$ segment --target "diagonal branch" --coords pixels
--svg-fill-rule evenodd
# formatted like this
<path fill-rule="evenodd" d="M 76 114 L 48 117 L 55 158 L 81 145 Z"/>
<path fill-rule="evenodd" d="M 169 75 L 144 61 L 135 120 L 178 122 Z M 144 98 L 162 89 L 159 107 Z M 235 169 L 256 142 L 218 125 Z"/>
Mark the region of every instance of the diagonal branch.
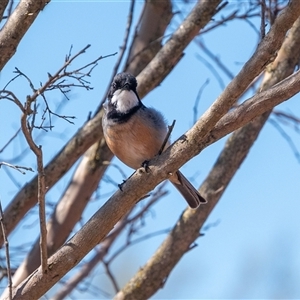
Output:
<path fill-rule="evenodd" d="M 196 213 L 189 209 L 185 211 L 168 236 L 153 256 L 116 296 L 116 300 L 131 299 L 137 296 L 144 298 L 149 298 L 161 286 L 181 257 L 190 249 L 190 245 L 199 237 L 199 232 L 208 216 L 219 200 L 234 175 L 245 158 L 263 126 L 268 118 L 270 110 L 260 116 L 255 118 L 252 122 L 234 132 L 227 141 L 225 146 L 217 161 L 202 185 L 200 189 L 201 193 L 210 201 L 205 206 L 201 206 Z M 264 79 L 262 89 L 266 89 L 282 79 L 292 73 L 300 58 L 299 48 L 300 46 L 300 18 L 295 23 L 279 52 L 277 58 L 268 69 Z M 221 124 L 224 118 L 220 120 Z"/>
<path fill-rule="evenodd" d="M 222 2 L 219 0 L 213 0 L 209 1 L 198 1 L 191 12 L 169 39 L 164 46 L 138 76 L 137 81 L 139 82 L 138 89 L 138 93 L 142 99 L 148 91 L 153 89 L 160 84 L 182 57 L 183 51 L 204 26 L 210 21 L 212 17 L 217 11 L 217 6 Z"/>

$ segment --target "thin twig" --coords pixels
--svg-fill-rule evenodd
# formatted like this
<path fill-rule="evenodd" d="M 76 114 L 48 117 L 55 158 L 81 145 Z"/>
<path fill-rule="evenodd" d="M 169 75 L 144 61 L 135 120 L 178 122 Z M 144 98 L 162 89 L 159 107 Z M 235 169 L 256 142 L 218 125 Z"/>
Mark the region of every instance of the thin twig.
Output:
<path fill-rule="evenodd" d="M 11 271 L 10 262 L 9 247 L 9 243 L 7 238 L 6 233 L 4 222 L 4 216 L 2 208 L 1 199 L 0 201 L 0 218 L 1 228 L 3 236 L 5 247 L 6 258 L 7 270 L 8 281 L 9 297 L 10 300 L 12 299 L 12 282 Z"/>
<path fill-rule="evenodd" d="M 300 124 L 300 118 L 293 115 L 292 114 L 281 111 L 279 111 L 275 109 L 272 112 L 276 117 L 281 118 L 285 118 L 285 119 L 293 122 L 294 124 L 299 126 Z"/>
<path fill-rule="evenodd" d="M 265 23 L 265 19 L 266 5 L 265 0 L 261 0 L 261 22 L 260 29 L 261 41 L 265 36 L 265 28 L 266 24 Z"/>
<path fill-rule="evenodd" d="M 24 114 L 24 108 L 21 102 L 20 101 L 13 92 L 4 89 L 0 91 L 0 99 L 4 99 L 14 102 L 20 109 Z"/>
<path fill-rule="evenodd" d="M 238 15 L 236 14 L 240 11 L 238 9 L 234 11 L 229 15 L 225 17 L 221 17 L 221 19 L 217 21 L 213 22 L 215 23 L 211 25 L 201 31 L 200 34 L 202 35 L 224 24 L 228 25 L 227 24 L 226 22 L 239 19 L 241 20 L 245 20 L 246 21 L 251 18 L 257 17 L 259 16 L 259 12 L 255 12 L 256 8 L 256 6 L 252 7 L 251 9 L 251 7 L 244 13 L 240 15 Z M 255 32 L 257 31 L 255 27 Z"/>
<path fill-rule="evenodd" d="M 110 54 L 105 56 L 100 56 L 92 62 L 84 66 L 79 68 L 72 71 L 67 71 L 68 66 L 79 56 L 85 53 L 86 51 L 90 46 L 91 45 L 87 45 L 86 47 L 81 50 L 76 54 L 72 57 L 67 56 L 64 65 L 53 75 L 52 76 L 49 72 L 48 75 L 48 79 L 45 84 L 38 89 L 37 88 L 35 92 L 31 97 L 30 95 L 30 100 L 31 102 L 35 101 L 38 96 L 42 94 L 47 90 L 53 90 L 53 84 L 59 80 L 64 77 L 70 77 L 79 81 L 80 85 L 75 86 L 84 87 L 88 89 L 92 89 L 84 83 L 87 83 L 81 79 L 85 76 L 89 76 L 91 71 L 97 63 L 99 60 L 112 56 L 113 56 L 117 53 Z M 90 67 L 92 65 L 94 66 L 88 72 L 84 74 L 80 73 L 83 69 Z M 64 86 L 62 87 L 69 87 L 73 85 L 71 83 L 70 85 Z M 77 76 L 71 76 L 75 74 L 77 74 Z M 63 83 L 64 82 L 60 82 L 58 85 Z"/>
<path fill-rule="evenodd" d="M 172 126 L 168 126 L 168 132 L 159 151 L 158 155 L 162 155 L 160 154 L 165 150 L 165 146 L 166 146 L 169 140 L 171 134 L 174 128 L 176 121 L 177 120 L 173 120 L 172 124 L 170 125 Z"/>
<path fill-rule="evenodd" d="M 130 242 L 128 242 L 120 247 L 109 260 L 110 263 L 113 259 L 114 259 L 130 246 L 137 244 L 141 242 L 149 239 L 156 236 L 169 233 L 171 230 L 171 228 L 167 228 L 165 229 L 159 230 L 145 235 L 134 240 L 130 240 Z"/>
<path fill-rule="evenodd" d="M 199 90 L 197 95 L 193 109 L 194 117 L 194 124 L 195 124 L 198 118 L 198 106 L 202 93 L 204 89 L 209 83 L 209 79 L 207 79 L 202 85 Z"/>
<path fill-rule="evenodd" d="M 0 99 L 6 99 L 12 101 L 17 104 L 24 114 L 25 110 L 22 104 L 18 99 L 13 92 L 6 90 L 9 84 L 17 78 L 20 77 L 24 77 L 27 81 L 32 91 L 32 95 L 27 96 L 27 109 L 26 116 L 32 115 L 31 124 L 26 126 L 31 133 L 34 128 L 42 129 L 46 131 L 53 128 L 51 118 L 52 115 L 63 119 L 72 124 L 75 124 L 70 120 L 75 118 L 75 116 L 60 115 L 51 110 L 46 98 L 45 93 L 46 92 L 54 90 L 59 90 L 68 100 L 67 94 L 71 89 L 73 87 L 80 87 L 89 90 L 94 89 L 90 86 L 90 82 L 86 80 L 86 77 L 90 77 L 93 70 L 96 67 L 99 60 L 115 55 L 115 53 L 104 56 L 100 56 L 93 61 L 83 66 L 73 70 L 67 70 L 70 65 L 77 57 L 86 52 L 86 51 L 90 46 L 89 44 L 72 57 L 71 55 L 72 47 L 71 47 L 68 55 L 66 55 L 64 63 L 54 75 L 51 75 L 48 71 L 48 79 L 44 84 L 40 84 L 38 88 L 34 86 L 32 80 L 22 71 L 16 67 L 14 73 L 18 74 L 6 84 L 4 89 L 0 91 Z M 40 95 L 44 101 L 46 107 L 41 114 L 41 124 L 38 126 L 35 125 L 38 105 L 36 101 Z M 44 123 L 46 119 L 46 114 L 48 114 L 50 126 L 45 128 Z M 76 82 L 66 82 L 66 77 Z M 33 102 L 33 108 L 30 107 Z"/>
<path fill-rule="evenodd" d="M 111 271 L 110 268 L 110 264 L 107 262 L 103 261 L 103 266 L 104 264 L 105 270 L 107 275 L 111 281 L 115 291 L 117 293 L 119 292 L 120 288 L 115 277 Z"/>
<path fill-rule="evenodd" d="M 32 135 L 32 131 L 28 126 L 27 117 L 32 111 L 30 107 L 31 99 L 27 99 L 25 106 L 25 112 L 21 118 L 21 125 L 22 131 L 29 146 L 36 156 L 37 161 L 38 175 L 38 199 L 39 207 L 40 229 L 40 248 L 41 264 L 43 273 L 46 273 L 48 269 L 47 261 L 48 257 L 47 250 L 47 234 L 46 223 L 45 202 L 46 186 L 45 181 L 45 177 L 43 163 L 43 153 L 41 147 L 36 145 L 33 140 Z"/>
<path fill-rule="evenodd" d="M 222 78 L 219 74 L 219 72 L 214 68 L 215 67 L 204 58 L 197 53 L 196 52 L 196 57 L 201 61 L 202 61 L 205 66 L 212 72 L 218 82 L 222 91 L 223 90 L 225 89 L 225 84 Z"/>
<path fill-rule="evenodd" d="M 120 166 L 116 164 L 111 162 L 112 161 L 103 161 L 102 164 L 105 165 L 110 165 L 108 166 L 116 168 L 121 175 L 123 180 L 124 180 L 128 177 L 127 176 Z"/>
<path fill-rule="evenodd" d="M 114 77 L 117 73 L 119 69 L 120 65 L 125 53 L 126 48 L 127 50 L 127 45 L 131 28 L 132 24 L 134 8 L 135 4 L 135 0 L 131 0 L 131 4 L 129 10 L 126 29 L 125 30 L 125 34 L 122 46 L 120 47 L 120 51 L 118 59 L 114 67 L 109 83 L 98 108 L 96 109 L 95 114 L 100 111 L 104 102 L 106 101 L 106 99 L 110 86 L 111 82 L 112 82 Z"/>
<path fill-rule="evenodd" d="M 213 54 L 209 49 L 210 48 L 207 48 L 205 44 L 199 40 L 199 38 L 194 40 L 197 45 L 203 50 L 205 54 L 211 58 L 216 64 L 231 80 L 234 78 L 234 74 L 223 64 L 218 56 Z"/>
<path fill-rule="evenodd" d="M 297 147 L 293 141 L 292 139 L 280 125 L 275 120 L 271 119 L 269 119 L 269 121 L 279 132 L 284 139 L 285 139 L 292 150 L 298 162 L 300 163 L 300 153 L 297 148 Z"/>
<path fill-rule="evenodd" d="M 5 150 L 5 148 L 9 146 L 9 145 L 17 136 L 20 132 L 21 130 L 21 128 L 19 128 L 16 132 L 6 143 L 0 150 L 0 154 L 1 153 Z"/>
<path fill-rule="evenodd" d="M 23 171 L 21 170 L 23 169 L 29 171 L 30 171 L 34 172 L 32 168 L 28 167 L 21 166 L 15 165 L 9 164 L 11 163 L 4 162 L 0 162 L 0 169 L 2 165 L 9 167 L 18 171 L 24 175 L 25 174 L 27 174 Z"/>

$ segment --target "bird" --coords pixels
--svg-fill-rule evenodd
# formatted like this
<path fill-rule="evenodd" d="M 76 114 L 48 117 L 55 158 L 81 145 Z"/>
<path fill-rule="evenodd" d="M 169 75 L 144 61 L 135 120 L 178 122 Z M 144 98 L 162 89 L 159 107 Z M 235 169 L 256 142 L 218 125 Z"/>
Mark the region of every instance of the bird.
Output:
<path fill-rule="evenodd" d="M 104 112 L 102 123 L 104 137 L 107 144 L 114 155 L 126 165 L 136 170 L 145 165 L 145 162 L 149 161 L 158 154 L 168 133 L 168 127 L 162 114 L 154 108 L 145 106 L 141 101 L 137 92 L 137 81 L 134 76 L 127 72 L 123 72 L 115 75 L 109 89 L 106 102 L 103 104 Z M 184 175 L 178 170 L 170 174 L 169 180 L 182 195 L 190 207 L 194 209 L 207 202 L 199 193 Z M 170 143 L 169 141 L 166 145 L 165 150 Z"/>

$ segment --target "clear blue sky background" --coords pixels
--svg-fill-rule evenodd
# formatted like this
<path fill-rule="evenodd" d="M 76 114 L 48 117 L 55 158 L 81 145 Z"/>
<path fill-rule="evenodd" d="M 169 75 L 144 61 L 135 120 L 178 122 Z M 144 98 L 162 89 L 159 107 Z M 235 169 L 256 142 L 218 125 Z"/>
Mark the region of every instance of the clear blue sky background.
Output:
<path fill-rule="evenodd" d="M 300 256 L 299 181 L 300 165 L 288 144 L 269 121 L 263 130 L 246 160 L 233 179 L 221 200 L 210 216 L 206 225 L 217 223 L 197 241 L 198 246 L 184 256 L 171 274 L 162 290 L 151 298 L 156 299 L 197 299 L 286 298 L 295 299 L 300 298 Z M 17 52 L 0 74 L 0 89 L 14 76 L 13 71 L 16 66 L 30 77 L 37 86 L 47 79 L 47 72 L 54 73 L 62 64 L 71 44 L 75 53 L 88 44 L 93 46 L 74 63 L 74 67 L 90 62 L 99 56 L 117 52 L 122 44 L 130 2 L 126 1 L 111 2 L 99 1 L 90 2 L 78 1 L 52 1 L 39 16 L 18 47 Z M 172 135 L 174 140 L 193 125 L 193 106 L 199 89 L 209 77 L 209 83 L 202 94 L 199 106 L 199 115 L 205 111 L 222 91 L 220 86 L 210 70 L 197 58 L 197 54 L 206 55 L 192 42 L 185 52 L 185 56 L 161 85 L 152 92 L 143 100 L 145 104 L 160 109 L 170 123 L 175 118 L 177 122 Z M 78 129 L 95 109 L 102 98 L 117 58 L 116 56 L 101 61 L 90 78 L 94 91 L 72 89 L 69 102 L 59 93 L 48 93 L 48 100 L 54 107 L 63 102 L 62 114 L 77 116 L 73 125 L 57 118 L 53 132 L 36 132 L 37 141 L 43 145 L 46 164 L 60 150 L 62 146 Z M 250 26 L 242 21 L 235 21 L 202 37 L 211 51 L 215 53 L 233 73 L 237 73 L 253 52 L 258 42 L 258 36 Z M 113 264 L 113 270 L 120 286 L 126 283 L 147 260 L 164 239 L 164 235 L 160 235 L 127 249 Z M 173 226 L 186 205 L 174 188 L 168 185 L 169 195 L 160 201 L 146 218 L 147 226 L 138 233 L 137 237 Z M 224 139 L 205 150 L 181 169 L 191 179 L 197 188 L 208 173 L 225 143 Z M 20 125 L 20 112 L 15 105 L 6 101 L 0 101 L 0 148 L 13 135 Z M 18 189 L 35 175 L 29 172 L 25 175 L 9 171 L 14 176 L 15 182 L 10 179 L 3 167 L 0 171 L 0 196 L 4 208 L 16 193 Z M 38 232 L 37 213 L 32 213 L 9 238 L 12 246 L 29 243 L 36 239 Z M 34 156 L 26 150 L 24 140 L 21 134 L 12 145 L 0 154 L 0 161 L 10 161 L 16 157 L 20 157 L 17 164 L 36 168 Z M 92 284 L 113 295 L 113 288 L 100 265 L 93 273 Z M 47 194 L 47 200 L 55 204 L 67 184 L 74 168 Z M 9 86 L 23 102 L 30 91 L 25 80 L 20 79 Z M 278 109 L 300 116 L 298 96 L 281 105 Z M 104 203 L 108 196 L 92 202 L 84 213 L 83 223 Z M 299 135 L 290 127 L 283 127 L 299 149 L 300 149 Z M 109 184 L 102 183 L 98 192 L 103 194 L 114 191 L 115 187 Z M 15 250 L 12 254 L 13 267 L 26 253 Z M 135 25 L 143 5 L 143 1 L 137 1 L 133 20 Z M 72 295 L 77 299 L 93 299 L 87 292 L 76 292 Z M 120 182 L 122 177 L 111 169 L 108 173 Z M 170 30 L 174 30 L 181 19 L 178 15 Z M 132 171 L 115 159 L 128 175 Z M 218 69 L 219 74 L 227 85 L 229 79 Z M 120 240 L 115 246 L 111 253 L 120 247 L 124 241 Z M 180 2 L 175 2 L 177 6 L 174 10 L 181 8 Z M 259 24 L 259 19 L 253 19 L 254 24 Z M 107 298 L 102 294 L 98 298 Z M 55 292 L 56 286 L 49 294 Z"/>

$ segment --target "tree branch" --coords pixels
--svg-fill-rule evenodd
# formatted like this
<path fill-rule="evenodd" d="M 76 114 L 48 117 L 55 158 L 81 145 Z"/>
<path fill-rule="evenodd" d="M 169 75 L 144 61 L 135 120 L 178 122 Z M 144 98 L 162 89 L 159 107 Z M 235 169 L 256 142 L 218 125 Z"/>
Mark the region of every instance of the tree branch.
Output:
<path fill-rule="evenodd" d="M 118 223 L 109 235 L 101 242 L 100 247 L 96 249 L 96 254 L 85 264 L 81 268 L 78 272 L 67 281 L 64 285 L 52 298 L 52 300 L 59 300 L 63 299 L 73 291 L 79 283 L 83 281 L 98 264 L 99 262 L 103 261 L 106 255 L 110 249 L 117 238 L 126 228 L 129 225 L 133 223 L 142 217 L 148 210 L 152 205 L 156 203 L 159 199 L 168 193 L 163 189 L 164 185 L 163 183 L 154 193 L 151 198 L 144 207 L 143 207 L 131 218 L 130 213 L 125 216 Z M 107 267 L 121 251 L 117 251 L 106 263 Z M 124 251 L 129 245 L 127 242 L 123 249 Z"/>
<path fill-rule="evenodd" d="M 116 296 L 116 300 L 132 299 L 137 296 L 143 298 L 148 298 L 161 287 L 161 286 L 181 257 L 190 249 L 190 245 L 198 238 L 200 230 L 208 216 L 219 200 L 234 175 L 245 158 L 271 112 L 269 110 L 262 115 L 256 118 L 250 123 L 234 132 L 227 142 L 217 161 L 202 185 L 200 191 L 208 200 L 208 204 L 200 207 L 197 212 L 187 209 L 176 224 L 171 232 L 153 256 Z M 300 57 L 299 49 L 300 43 L 300 18 L 295 23 L 279 52 L 276 60 L 270 67 L 263 84 L 263 89 L 266 89 L 275 83 L 292 73 Z M 215 135 L 212 130 L 211 136 Z M 227 123 L 223 121 L 223 126 Z M 221 124 L 224 118 L 220 120 Z"/>
<path fill-rule="evenodd" d="M 21 125 L 22 131 L 28 144 L 30 148 L 36 156 L 38 173 L 38 199 L 39 209 L 40 231 L 40 253 L 42 269 L 42 273 L 46 273 L 48 269 L 47 262 L 47 258 L 48 258 L 46 242 L 47 240 L 46 219 L 45 204 L 45 196 L 46 192 L 45 177 L 43 163 L 43 154 L 41 146 L 37 146 L 33 140 L 32 135 L 32 128 L 33 127 L 29 128 L 27 122 L 27 117 L 32 113 L 31 104 L 32 102 L 29 96 L 24 107 L 25 112 L 23 114 L 21 118 Z"/>
<path fill-rule="evenodd" d="M 181 58 L 184 50 L 186 47 L 206 24 L 210 21 L 212 17 L 216 12 L 217 7 L 221 2 L 221 0 L 213 0 L 209 1 L 200 1 L 196 3 L 192 11 L 170 38 L 163 47 L 137 77 L 138 85 L 138 93 L 142 99 L 148 91 L 153 89 L 162 82 L 164 78 L 168 75 Z"/>

